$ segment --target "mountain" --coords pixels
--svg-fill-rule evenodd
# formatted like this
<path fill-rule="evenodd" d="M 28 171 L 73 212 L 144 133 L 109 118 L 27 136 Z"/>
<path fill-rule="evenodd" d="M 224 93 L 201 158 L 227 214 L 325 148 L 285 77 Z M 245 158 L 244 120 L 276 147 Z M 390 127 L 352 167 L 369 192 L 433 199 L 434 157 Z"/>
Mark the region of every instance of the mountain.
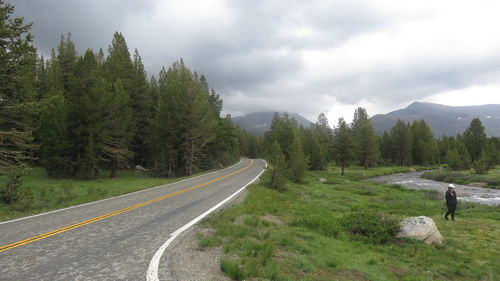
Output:
<path fill-rule="evenodd" d="M 255 112 L 232 118 L 233 123 L 240 127 L 248 132 L 258 136 L 263 136 L 266 131 L 270 130 L 270 128 L 275 112 Z M 302 125 L 305 127 L 308 127 L 313 123 L 302 116 L 296 113 L 288 113 L 289 117 L 293 118 L 298 122 L 299 126 Z M 283 117 L 283 112 L 278 113 Z"/>
<path fill-rule="evenodd" d="M 479 117 L 486 130 L 487 135 L 492 136 L 500 136 L 500 104 L 493 104 L 477 106 L 448 106 L 439 104 L 419 102 L 415 102 L 403 109 L 398 110 L 385 114 L 379 114 L 372 117 L 371 120 L 377 134 L 381 135 L 385 131 L 389 132 L 399 118 L 406 122 L 412 122 L 423 118 L 433 131 L 436 137 L 440 137 L 444 135 L 449 136 L 455 136 L 463 133 L 465 129 L 469 126 L 472 119 Z"/>

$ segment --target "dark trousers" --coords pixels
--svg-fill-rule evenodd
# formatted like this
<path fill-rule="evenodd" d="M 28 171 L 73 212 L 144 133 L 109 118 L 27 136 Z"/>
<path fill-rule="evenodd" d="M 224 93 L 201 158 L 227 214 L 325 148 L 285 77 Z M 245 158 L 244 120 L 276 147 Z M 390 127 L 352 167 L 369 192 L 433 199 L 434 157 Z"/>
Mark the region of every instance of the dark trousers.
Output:
<path fill-rule="evenodd" d="M 446 220 L 447 219 L 448 215 L 452 214 L 451 215 L 452 220 L 454 220 L 456 207 L 456 204 L 447 204 L 448 211 L 445 215 Z"/>

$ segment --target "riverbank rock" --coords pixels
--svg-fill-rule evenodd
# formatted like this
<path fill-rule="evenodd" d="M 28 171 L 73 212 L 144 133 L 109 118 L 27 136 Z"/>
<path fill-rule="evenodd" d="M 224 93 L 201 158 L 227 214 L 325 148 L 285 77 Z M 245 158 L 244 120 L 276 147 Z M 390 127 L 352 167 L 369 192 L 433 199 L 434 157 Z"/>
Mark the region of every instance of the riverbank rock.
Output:
<path fill-rule="evenodd" d="M 148 170 L 142 166 L 140 165 L 136 165 L 135 168 L 136 171 L 143 172 L 147 172 Z"/>
<path fill-rule="evenodd" d="M 441 234 L 438 230 L 435 223 L 431 218 L 424 216 L 420 216 L 418 217 L 411 217 L 404 219 L 401 223 L 401 230 L 397 237 L 404 238 L 410 238 L 419 240 L 423 241 L 427 244 L 431 244 L 436 243 L 440 244 L 443 242 L 443 238 Z"/>

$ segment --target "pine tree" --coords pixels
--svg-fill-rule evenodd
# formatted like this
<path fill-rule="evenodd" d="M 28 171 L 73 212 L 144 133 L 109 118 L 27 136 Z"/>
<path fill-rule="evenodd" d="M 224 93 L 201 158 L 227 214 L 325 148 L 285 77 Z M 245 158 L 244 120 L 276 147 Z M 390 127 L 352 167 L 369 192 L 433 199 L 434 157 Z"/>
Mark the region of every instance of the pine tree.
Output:
<path fill-rule="evenodd" d="M 10 201 L 16 188 L 20 185 L 20 177 L 23 172 L 23 165 L 31 158 L 31 150 L 33 150 L 32 124 L 35 111 L 32 103 L 36 97 L 35 85 L 36 55 L 36 50 L 32 43 L 32 37 L 30 33 L 31 24 L 24 24 L 23 18 L 13 18 L 14 6 L 0 0 L 0 175 L 8 175 L 7 185 L 4 190 L 0 190 L 1 196 L 4 201 Z"/>
<path fill-rule="evenodd" d="M 433 133 L 429 127 L 423 119 L 418 121 L 414 121 L 411 127 L 413 140 L 412 139 L 413 147 L 413 152 L 412 154 L 414 163 L 416 164 L 423 165 L 436 164 L 438 155 L 438 150 L 436 142 L 434 138 Z"/>
<path fill-rule="evenodd" d="M 71 159 L 75 160 L 75 165 L 73 175 L 85 179 L 95 178 L 99 173 L 99 152 L 103 146 L 103 132 L 102 111 L 103 99 L 106 97 L 109 87 L 98 67 L 98 63 L 95 56 L 91 50 L 87 50 L 83 57 L 79 58 L 75 66 L 74 78 L 67 98 L 68 116 L 69 138 L 72 145 L 72 154 Z"/>
<path fill-rule="evenodd" d="M 306 170 L 308 166 L 308 160 L 304 154 L 300 136 L 296 130 L 292 145 L 290 155 L 290 160 L 288 163 L 288 169 L 292 180 L 297 183 L 301 183 L 303 179 Z"/>
<path fill-rule="evenodd" d="M 374 160 L 377 154 L 376 136 L 370 120 L 368 114 L 364 108 L 359 107 L 355 110 L 354 117 L 352 125 L 352 132 L 354 147 L 354 152 L 356 160 L 367 170 L 370 165 Z"/>
<path fill-rule="evenodd" d="M 148 88 L 147 77 L 142 60 L 137 49 L 136 48 L 133 58 L 133 63 L 134 71 L 132 89 L 130 92 L 130 99 L 129 103 L 133 113 L 133 117 L 131 130 L 133 131 L 132 143 L 132 150 L 134 153 L 134 163 L 145 165 L 147 162 L 147 153 L 145 144 L 147 133 L 148 120 L 152 117 L 151 110 L 153 99 Z"/>
<path fill-rule="evenodd" d="M 73 82 L 75 78 L 74 76 L 75 66 L 78 58 L 75 46 L 71 39 L 71 33 L 68 33 L 65 38 L 63 34 L 61 37 L 60 42 L 57 48 L 57 63 L 60 74 L 59 78 L 63 88 L 65 97 L 69 92 L 72 87 L 71 83 Z"/>
<path fill-rule="evenodd" d="M 410 165 L 412 162 L 412 147 L 413 147 L 411 130 L 409 125 L 405 124 L 402 120 L 398 120 L 394 127 L 391 130 L 391 138 L 392 150 L 391 154 L 394 162 L 399 165 Z"/>
<path fill-rule="evenodd" d="M 54 94 L 43 102 L 40 120 L 41 125 L 39 131 L 39 135 L 41 142 L 40 150 L 41 162 L 44 166 L 49 176 L 61 178 L 73 175 L 75 164 L 72 158 L 72 144 L 69 138 L 68 115 L 66 100 L 63 95 L 62 90 Z"/>
<path fill-rule="evenodd" d="M 124 90 L 120 80 L 117 80 L 113 88 L 102 93 L 103 95 L 102 102 L 99 106 L 102 118 L 101 129 L 99 133 L 102 137 L 102 143 L 99 151 L 102 159 L 109 163 L 112 179 L 116 176 L 117 169 L 121 166 L 125 166 L 129 158 L 131 153 L 128 148 L 131 135 L 130 130 L 132 122 L 132 112 L 129 106 L 129 97 Z"/>
<path fill-rule="evenodd" d="M 393 162 L 392 140 L 388 132 L 385 131 L 380 139 L 380 143 L 379 145 L 382 159 L 384 160 L 385 164 L 388 164 Z"/>
<path fill-rule="evenodd" d="M 286 182 L 284 174 L 286 168 L 285 159 L 279 144 L 276 140 L 271 144 L 270 155 L 269 161 L 270 160 L 271 167 L 270 174 L 271 172 L 270 182 L 271 186 L 275 189 L 282 190 L 286 188 Z"/>
<path fill-rule="evenodd" d="M 344 175 L 344 169 L 349 166 L 349 164 L 353 157 L 353 143 L 352 138 L 351 131 L 347 124 L 343 118 L 339 118 L 338 126 L 335 130 L 334 143 L 334 151 L 335 155 L 334 159 L 336 160 L 337 164 L 341 166 L 341 175 Z"/>
<path fill-rule="evenodd" d="M 148 143 L 153 146 L 158 148 L 153 164 L 153 175 L 160 176 L 189 175 L 201 167 L 206 156 L 205 147 L 216 138 L 214 131 L 218 120 L 214 115 L 207 95 L 197 78 L 186 68 L 182 60 L 173 64 L 168 71 L 163 70 L 160 74 L 159 84 L 160 96 L 157 114 L 151 125 L 152 134 Z"/>
<path fill-rule="evenodd" d="M 324 113 L 320 113 L 317 122 L 311 126 L 311 138 L 312 144 L 310 157 L 311 159 L 311 168 L 313 169 L 322 170 L 326 169 L 327 164 L 332 158 L 333 153 L 332 151 L 333 143 L 332 131 L 328 123 L 327 118 Z"/>
<path fill-rule="evenodd" d="M 486 136 L 485 129 L 481 122 L 479 118 L 474 118 L 471 122 L 469 126 L 464 133 L 464 142 L 470 154 L 471 159 L 473 162 L 480 159 L 483 147 L 486 143 Z"/>

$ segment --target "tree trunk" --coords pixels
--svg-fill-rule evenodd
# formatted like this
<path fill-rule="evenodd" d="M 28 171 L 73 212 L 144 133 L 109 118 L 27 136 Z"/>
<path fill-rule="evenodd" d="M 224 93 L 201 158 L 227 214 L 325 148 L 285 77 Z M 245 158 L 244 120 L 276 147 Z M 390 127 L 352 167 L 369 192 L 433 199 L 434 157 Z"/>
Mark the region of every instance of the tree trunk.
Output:
<path fill-rule="evenodd" d="M 364 162 L 364 169 L 367 170 L 368 168 L 368 159 L 365 159 Z"/>
<path fill-rule="evenodd" d="M 344 164 L 342 164 L 341 167 L 341 175 L 344 175 Z"/>
<path fill-rule="evenodd" d="M 117 162 L 116 158 L 112 158 L 111 163 L 111 173 L 110 177 L 113 178 L 117 177 L 116 176 Z"/>

